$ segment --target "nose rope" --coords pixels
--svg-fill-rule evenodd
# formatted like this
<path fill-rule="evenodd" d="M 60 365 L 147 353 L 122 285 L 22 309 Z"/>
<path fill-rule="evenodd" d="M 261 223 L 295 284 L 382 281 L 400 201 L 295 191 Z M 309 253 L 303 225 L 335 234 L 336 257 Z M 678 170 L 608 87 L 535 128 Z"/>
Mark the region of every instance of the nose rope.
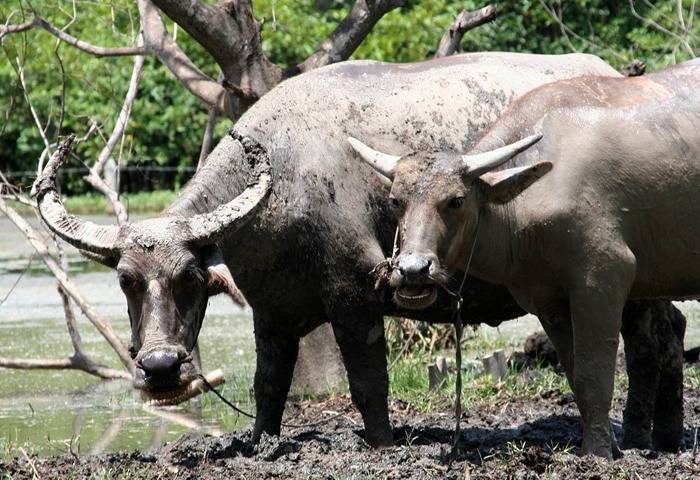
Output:
<path fill-rule="evenodd" d="M 458 441 L 461 436 L 461 419 L 462 407 L 461 403 L 462 383 L 462 361 L 461 342 L 463 334 L 463 324 L 461 315 L 461 311 L 463 304 L 462 290 L 465 284 L 472 260 L 479 231 L 481 215 L 477 216 L 477 223 L 468 261 L 465 270 L 459 289 L 456 293 L 447 291 L 453 296 L 452 311 L 453 309 L 453 324 L 455 329 L 456 345 L 455 357 L 457 372 L 455 389 L 456 391 L 456 404 L 455 411 L 456 423 L 453 438 L 453 449 L 455 449 Z"/>
<path fill-rule="evenodd" d="M 221 401 L 238 413 L 251 419 L 256 419 L 256 416 L 250 414 L 236 406 L 222 395 L 222 394 L 211 385 L 200 372 L 197 376 L 209 390 L 215 394 Z M 305 428 L 314 427 L 331 421 L 346 414 L 342 412 L 322 420 L 305 424 L 293 424 L 282 422 L 281 425 L 290 428 Z"/>
<path fill-rule="evenodd" d="M 253 419 L 257 418 L 255 416 L 244 411 L 236 406 L 228 400 L 217 390 L 211 385 L 209 383 L 204 376 L 200 373 L 198 373 L 197 376 L 210 391 L 212 392 L 222 401 L 228 406 L 238 413 L 243 415 L 249 418 Z"/>
<path fill-rule="evenodd" d="M 462 291 L 466 282 L 475 250 L 476 243 L 480 228 L 481 214 L 477 215 L 477 222 L 470 252 L 462 280 L 458 289 L 456 292 L 451 291 L 441 282 L 437 282 L 452 298 L 452 323 L 455 329 L 456 345 L 455 357 L 457 372 L 455 389 L 456 391 L 456 405 L 455 410 L 456 424 L 453 439 L 453 448 L 455 448 L 461 436 L 461 422 L 460 422 L 462 410 L 461 400 L 462 386 L 462 361 L 461 342 L 463 334 L 463 324 L 461 316 L 461 312 L 463 305 Z M 400 225 L 397 225 L 392 253 L 392 257 L 388 260 L 388 264 L 390 270 L 394 268 L 396 258 L 399 248 L 398 243 L 399 239 Z"/>

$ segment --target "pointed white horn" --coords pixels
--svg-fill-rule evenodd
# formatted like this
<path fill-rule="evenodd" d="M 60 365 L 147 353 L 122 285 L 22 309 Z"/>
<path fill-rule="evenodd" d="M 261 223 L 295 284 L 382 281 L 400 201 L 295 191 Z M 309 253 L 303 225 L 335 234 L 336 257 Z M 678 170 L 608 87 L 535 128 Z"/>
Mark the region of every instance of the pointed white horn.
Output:
<path fill-rule="evenodd" d="M 371 166 L 379 173 L 391 179 L 393 178 L 393 171 L 397 162 L 401 157 L 387 154 L 374 150 L 360 141 L 352 137 L 348 137 L 348 141 L 356 152 Z"/>
<path fill-rule="evenodd" d="M 526 150 L 539 141 L 542 137 L 542 133 L 538 133 L 503 147 L 485 153 L 470 155 L 462 155 L 463 160 L 468 169 L 466 174 L 475 178 L 503 164 L 518 154 Z"/>

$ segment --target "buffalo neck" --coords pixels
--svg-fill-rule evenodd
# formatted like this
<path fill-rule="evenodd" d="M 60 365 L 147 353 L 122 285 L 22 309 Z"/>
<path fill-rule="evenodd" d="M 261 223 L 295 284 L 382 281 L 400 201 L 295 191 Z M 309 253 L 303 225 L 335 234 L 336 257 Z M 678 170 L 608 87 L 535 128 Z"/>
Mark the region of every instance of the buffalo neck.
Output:
<path fill-rule="evenodd" d="M 474 237 L 463 246 L 462 264 L 466 267 L 472 248 L 472 242 L 474 242 L 474 251 L 470 266 L 469 274 L 486 281 L 499 284 L 507 283 L 513 273 L 513 268 L 518 256 L 515 242 L 510 241 L 516 229 L 515 209 L 510 204 L 502 205 L 486 204 L 481 210 L 478 231 Z"/>

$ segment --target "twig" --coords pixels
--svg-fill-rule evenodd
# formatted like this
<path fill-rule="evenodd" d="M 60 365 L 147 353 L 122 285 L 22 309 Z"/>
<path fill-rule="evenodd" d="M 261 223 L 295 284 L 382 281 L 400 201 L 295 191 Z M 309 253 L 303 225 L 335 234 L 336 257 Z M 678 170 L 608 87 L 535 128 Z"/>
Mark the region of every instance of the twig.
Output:
<path fill-rule="evenodd" d="M 208 156 L 212 149 L 214 131 L 219 113 L 216 108 L 211 107 L 209 110 L 209 117 L 205 129 L 202 142 L 199 159 L 197 165 L 197 171 L 199 171 L 204 165 Z M 223 83 L 225 77 L 221 71 L 218 78 L 219 83 Z"/>
<path fill-rule="evenodd" d="M 675 39 L 678 43 L 691 57 L 697 56 L 686 39 L 676 33 L 669 30 L 653 20 L 651 18 L 640 15 L 636 10 L 634 4 L 634 0 L 629 0 L 630 9 L 633 16 L 643 22 L 660 32 Z M 681 26 L 671 20 L 672 23 L 683 30 L 684 34 L 692 36 L 696 38 L 691 32 L 687 31 Z M 658 10 L 658 8 L 646 1 L 644 2 L 650 7 Z"/>
<path fill-rule="evenodd" d="M 33 472 L 34 477 L 33 478 L 37 479 L 41 479 L 41 477 L 36 468 L 33 461 L 31 459 L 24 448 L 23 447 L 19 447 L 23 455 L 29 464 Z"/>
<path fill-rule="evenodd" d="M 418 325 L 415 325 L 412 330 L 408 338 L 404 343 L 404 344 L 392 363 L 388 368 L 386 372 L 390 372 L 395 366 L 404 353 L 407 349 L 414 335 L 418 329 Z"/>
<path fill-rule="evenodd" d="M 626 60 L 623 56 L 611 49 L 603 47 L 577 34 L 564 23 L 561 8 L 559 9 L 559 13 L 555 12 L 554 7 L 549 5 L 543 0 L 539 0 L 540 4 L 547 13 L 553 18 L 560 28 L 562 34 L 567 42 L 570 49 L 574 52 L 579 52 L 579 50 L 575 48 L 569 37 L 570 36 L 590 47 L 597 50 L 602 50 L 615 57 L 621 60 Z M 558 5 L 561 5 L 560 1 L 557 1 Z"/>
<path fill-rule="evenodd" d="M 33 105 L 30 100 L 29 95 L 28 88 L 27 90 L 24 74 L 24 66 L 18 62 L 18 69 L 17 71 L 24 95 L 28 106 L 32 115 L 37 126 L 45 146 L 46 151 L 50 149 L 50 143 L 45 134 L 45 130 L 42 126 L 37 113 Z"/>
<path fill-rule="evenodd" d="M 144 403 L 144 408 L 167 406 L 176 405 L 195 397 L 205 392 L 212 390 L 217 386 L 225 382 L 225 379 L 221 370 L 217 369 L 204 376 L 200 376 L 191 382 L 183 394 L 174 399 L 162 400 L 149 400 Z"/>
<path fill-rule="evenodd" d="M 24 270 L 20 274 L 12 285 L 7 293 L 0 301 L 0 305 L 6 302 L 9 297 L 17 286 L 23 277 L 25 273 L 29 270 L 32 262 L 36 255 L 34 252 L 30 258 Z"/>

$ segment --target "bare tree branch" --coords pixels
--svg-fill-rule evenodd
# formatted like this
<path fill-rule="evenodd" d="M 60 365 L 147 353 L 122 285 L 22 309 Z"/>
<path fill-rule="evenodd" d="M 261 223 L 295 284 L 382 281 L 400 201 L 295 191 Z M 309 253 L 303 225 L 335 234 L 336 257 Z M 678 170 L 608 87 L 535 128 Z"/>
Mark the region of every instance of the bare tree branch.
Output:
<path fill-rule="evenodd" d="M 130 116 L 132 107 L 136 97 L 143 67 L 145 59 L 142 55 L 135 56 L 134 66 L 128 90 L 126 95 L 125 100 L 112 133 L 94 165 L 90 168 L 89 174 L 84 178 L 93 186 L 107 197 L 113 208 L 119 224 L 125 224 L 128 220 L 128 214 L 126 208 L 119 198 L 119 192 L 115 190 L 102 179 L 102 172 L 105 164 L 112 155 L 117 144 L 123 135 Z"/>
<path fill-rule="evenodd" d="M 210 108 L 208 121 L 205 127 L 199 158 L 197 165 L 197 170 L 200 170 L 204 165 L 208 156 L 212 149 L 213 145 L 213 137 L 217 119 L 219 114 L 215 108 Z M 223 72 L 219 74 L 218 82 L 224 82 Z"/>
<path fill-rule="evenodd" d="M 436 51 L 434 57 L 438 58 L 454 54 L 461 42 L 463 36 L 467 31 L 489 22 L 495 20 L 497 13 L 495 4 L 490 4 L 477 11 L 471 12 L 465 10 L 460 13 L 442 38 Z"/>
<path fill-rule="evenodd" d="M 405 4 L 405 0 L 357 0 L 346 17 L 310 57 L 296 66 L 284 70 L 270 62 L 264 55 L 260 33 L 260 24 L 255 20 L 251 0 L 223 0 L 212 6 L 198 0 L 152 0 L 162 11 L 182 27 L 212 55 L 224 74 L 225 80 L 222 84 L 227 95 L 209 85 L 215 93 L 196 93 L 195 89 L 201 89 L 199 73 L 194 80 L 182 75 L 178 76 L 181 82 L 187 81 L 186 87 L 200 98 L 230 118 L 235 119 L 246 109 L 285 78 L 329 64 L 348 59 L 375 25 L 387 12 Z M 167 45 L 159 45 L 154 50 L 159 59 L 171 69 L 179 62 L 167 54 Z M 148 0 L 138 0 L 143 16 L 149 13 L 148 27 L 153 29 L 155 38 L 162 39 L 162 29 L 150 24 L 153 16 L 147 9 Z"/>
<path fill-rule="evenodd" d="M 30 21 L 17 25 L 8 24 L 0 26 L 0 40 L 10 34 L 22 32 L 35 28 L 40 28 L 50 33 L 62 41 L 91 55 L 98 57 L 127 56 L 132 55 L 143 55 L 147 53 L 144 46 L 130 47 L 103 47 L 93 45 L 78 39 L 53 26 L 40 16 L 36 15 Z"/>
<path fill-rule="evenodd" d="M 230 95 L 222 86 L 199 69 L 178 46 L 167 31 L 161 15 L 149 0 L 136 0 L 140 13 L 145 45 L 148 52 L 154 54 L 171 72 L 179 82 L 195 96 L 210 106 L 214 107 L 222 114 L 232 119 L 236 119 L 239 114 L 237 100 Z"/>
<path fill-rule="evenodd" d="M 19 25 L 7 24 L 0 26 L 0 41 L 6 36 L 10 34 L 24 32 L 36 27 L 36 18 Z"/>
<path fill-rule="evenodd" d="M 553 5 L 549 5 L 543 0 L 539 0 L 540 4 L 545 10 L 557 23 L 570 49 L 574 52 L 579 52 L 579 50 L 574 46 L 569 37 L 570 36 L 593 49 L 605 51 L 611 55 L 621 60 L 626 60 L 625 58 L 613 50 L 595 43 L 588 39 L 584 38 L 577 34 L 564 23 L 561 6 L 561 1 L 557 0 L 558 9 L 555 10 Z"/>
<path fill-rule="evenodd" d="M 35 109 L 29 98 L 29 93 L 26 85 L 24 73 L 24 66 L 20 64 L 18 59 L 18 67 L 17 72 L 26 102 L 29 107 L 30 111 L 39 131 L 45 146 L 45 152 L 50 152 L 50 143 L 46 135 L 45 129 L 42 126 L 41 122 Z"/>
<path fill-rule="evenodd" d="M 692 35 L 681 25 L 676 22 L 671 20 L 671 23 L 680 28 L 684 33 L 684 37 L 666 28 L 657 22 L 648 17 L 640 15 L 635 8 L 634 0 L 628 0 L 631 12 L 634 17 L 657 30 L 658 31 L 676 40 L 681 47 L 692 57 L 697 57 L 693 49 L 690 45 L 685 36 Z M 650 8 L 658 10 L 658 8 L 646 1 L 645 2 Z"/>
<path fill-rule="evenodd" d="M 212 55 L 223 73 L 228 86 L 221 91 L 222 86 L 215 82 L 219 97 L 216 102 L 208 101 L 210 105 L 216 106 L 221 113 L 232 119 L 236 118 L 284 78 L 282 69 L 268 61 L 263 52 L 260 26 L 254 17 L 251 0 L 223 0 L 214 5 L 209 5 L 198 0 L 154 0 L 153 2 L 170 18 L 183 28 Z M 150 3 L 149 0 L 140 0 L 140 3 Z"/>
<path fill-rule="evenodd" d="M 0 357 L 0 367 L 6 368 L 23 369 L 69 369 L 80 370 L 99 377 L 103 379 L 128 379 L 131 375 L 127 372 L 110 368 L 93 361 L 85 355 L 69 302 L 68 297 L 59 285 L 58 290 L 63 302 L 69 332 L 74 348 L 74 354 L 68 358 L 52 359 L 19 359 Z"/>
<path fill-rule="evenodd" d="M 348 14 L 341 22 L 331 35 L 327 38 L 311 56 L 297 66 L 296 70 L 301 73 L 326 65 L 348 59 L 371 31 L 379 20 L 388 12 L 406 4 L 406 0 L 357 0 Z"/>

